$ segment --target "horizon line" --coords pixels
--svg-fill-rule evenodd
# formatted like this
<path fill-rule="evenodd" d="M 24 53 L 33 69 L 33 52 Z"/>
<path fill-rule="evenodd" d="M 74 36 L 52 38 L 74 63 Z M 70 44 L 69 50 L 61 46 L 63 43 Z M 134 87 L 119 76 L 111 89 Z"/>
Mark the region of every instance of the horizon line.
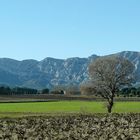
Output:
<path fill-rule="evenodd" d="M 22 61 L 31 60 L 38 61 L 42 61 L 48 58 L 56 59 L 60 60 L 64 60 L 76 58 L 82 58 L 80 59 L 84 58 L 82 59 L 86 58 L 85 59 L 90 57 L 94 55 L 97 56 L 101 57 L 109 55 L 121 53 L 126 52 L 140 53 L 140 51 L 121 51 L 117 52 L 108 54 L 101 55 L 97 54 L 92 54 L 86 57 L 75 56 L 64 58 L 58 58 L 51 56 L 45 57 L 41 59 L 37 60 L 39 59 L 31 58 L 19 59 L 8 57 L 0 57 L 0 59 L 9 59 L 17 61 Z"/>

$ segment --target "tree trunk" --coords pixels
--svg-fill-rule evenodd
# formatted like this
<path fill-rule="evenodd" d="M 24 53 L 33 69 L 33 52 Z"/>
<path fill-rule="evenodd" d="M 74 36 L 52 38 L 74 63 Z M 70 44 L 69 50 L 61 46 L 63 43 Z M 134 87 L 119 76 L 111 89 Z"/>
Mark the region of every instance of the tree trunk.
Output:
<path fill-rule="evenodd" d="M 112 112 L 113 103 L 113 100 L 112 99 L 109 103 L 108 101 L 108 107 L 107 105 L 108 113 L 110 113 Z"/>

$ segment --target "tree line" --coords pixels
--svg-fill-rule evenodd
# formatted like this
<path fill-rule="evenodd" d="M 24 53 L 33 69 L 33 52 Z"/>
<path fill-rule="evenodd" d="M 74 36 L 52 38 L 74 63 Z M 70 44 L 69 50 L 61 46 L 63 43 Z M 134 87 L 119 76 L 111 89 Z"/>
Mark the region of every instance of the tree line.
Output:
<path fill-rule="evenodd" d="M 11 88 L 7 86 L 1 86 L 0 89 L 0 95 L 19 95 L 32 94 L 39 94 L 38 90 L 37 89 L 33 89 L 29 88 L 19 87 Z"/>
<path fill-rule="evenodd" d="M 40 90 L 30 88 L 24 87 L 17 87 L 11 88 L 7 86 L 0 86 L 0 95 L 28 95 L 43 94 L 48 94 L 49 93 L 49 89 L 47 88 Z"/>
<path fill-rule="evenodd" d="M 0 95 L 26 95 L 41 94 L 48 94 L 63 95 L 65 94 L 70 95 L 78 95 L 76 94 L 80 95 L 80 92 L 78 87 L 76 86 L 55 86 L 53 89 L 45 88 L 41 90 L 34 89 L 25 87 L 17 87 L 11 88 L 8 86 L 0 86 Z"/>
<path fill-rule="evenodd" d="M 0 95 L 26 95 L 31 94 L 29 95 L 38 94 L 53 94 L 57 95 L 57 94 L 61 95 L 59 94 L 64 95 L 64 94 L 71 95 L 79 95 L 81 94 L 80 91 L 79 87 L 75 85 L 68 86 L 64 86 L 60 85 L 62 86 L 55 86 L 53 89 L 45 88 L 41 90 L 31 88 L 23 87 L 16 87 L 12 88 L 8 86 L 0 86 Z"/>
<path fill-rule="evenodd" d="M 125 97 L 140 97 L 140 87 L 137 88 L 133 87 L 131 87 L 127 88 L 129 87 L 121 89 L 118 95 L 119 97 L 119 95 Z"/>
<path fill-rule="evenodd" d="M 50 88 L 45 88 L 41 90 L 34 89 L 30 88 L 22 87 L 17 87 L 11 88 L 7 86 L 0 86 L 0 95 L 25 95 L 42 94 L 56 94 L 54 95 L 58 94 L 65 95 L 63 94 L 72 95 L 84 95 L 82 94 L 89 95 L 94 95 L 95 97 L 99 97 L 100 95 L 99 93 L 95 92 L 93 88 L 91 87 L 85 86 L 81 86 L 81 88 L 80 88 L 77 86 L 71 86 L 67 87 L 63 86 L 58 86 L 56 87 L 52 90 L 48 89 Z M 140 97 L 140 87 L 137 88 L 133 87 L 125 87 L 127 88 L 123 88 L 118 91 L 115 96 L 118 97 Z"/>

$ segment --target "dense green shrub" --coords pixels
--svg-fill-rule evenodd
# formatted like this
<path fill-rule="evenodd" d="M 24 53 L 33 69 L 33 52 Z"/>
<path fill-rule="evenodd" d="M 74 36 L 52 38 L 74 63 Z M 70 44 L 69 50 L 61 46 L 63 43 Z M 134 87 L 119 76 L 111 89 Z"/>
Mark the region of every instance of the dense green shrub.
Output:
<path fill-rule="evenodd" d="M 50 89 L 46 88 L 42 90 L 41 93 L 42 94 L 49 94 L 49 90 Z"/>
<path fill-rule="evenodd" d="M 124 88 L 120 90 L 120 95 L 124 97 L 140 97 L 140 88 L 130 87 L 132 88 Z"/>

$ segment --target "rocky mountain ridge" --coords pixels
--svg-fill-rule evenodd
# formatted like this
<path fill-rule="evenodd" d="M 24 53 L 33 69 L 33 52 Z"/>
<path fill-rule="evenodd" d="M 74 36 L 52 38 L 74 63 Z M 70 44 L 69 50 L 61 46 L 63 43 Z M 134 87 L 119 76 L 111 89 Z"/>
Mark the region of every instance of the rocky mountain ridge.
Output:
<path fill-rule="evenodd" d="M 7 58 L 0 58 L 0 84 L 2 84 L 12 86 L 20 86 L 34 88 L 41 88 L 50 87 L 48 88 L 58 85 L 70 85 L 68 84 L 78 85 L 82 82 L 88 78 L 88 65 L 89 65 L 91 61 L 92 61 L 101 56 L 93 55 L 87 58 L 77 58 L 79 57 L 64 59 L 56 59 L 48 57 L 40 61 L 29 59 L 31 60 L 26 60 L 20 61 Z M 116 55 L 124 57 L 128 59 L 135 64 L 136 69 L 135 72 L 137 75 L 137 82 L 140 82 L 140 52 L 123 51 L 125 52 L 123 52 L 117 53 L 112 55 Z"/>

